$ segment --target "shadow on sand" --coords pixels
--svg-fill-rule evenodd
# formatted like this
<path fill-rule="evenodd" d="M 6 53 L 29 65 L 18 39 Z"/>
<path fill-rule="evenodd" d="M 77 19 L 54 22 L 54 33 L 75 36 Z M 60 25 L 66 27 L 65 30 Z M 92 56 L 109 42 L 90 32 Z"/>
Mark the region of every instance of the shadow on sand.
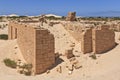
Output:
<path fill-rule="evenodd" d="M 48 69 L 50 70 L 54 68 L 58 65 L 62 63 L 63 62 L 65 61 L 59 57 L 58 57 L 56 58 L 55 59 L 55 64 L 51 65 L 53 66 Z"/>

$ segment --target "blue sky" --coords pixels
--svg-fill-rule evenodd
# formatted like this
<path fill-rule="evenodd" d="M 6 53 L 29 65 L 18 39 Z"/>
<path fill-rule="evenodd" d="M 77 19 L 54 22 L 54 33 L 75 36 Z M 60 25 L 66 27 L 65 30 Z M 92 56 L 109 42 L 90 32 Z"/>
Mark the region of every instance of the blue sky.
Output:
<path fill-rule="evenodd" d="M 87 15 L 93 13 L 109 11 L 120 11 L 120 0 L 0 0 L 0 15 L 14 14 L 25 15 L 35 15 L 44 14 L 44 13 L 46 14 L 51 13 L 61 15 L 67 15 L 67 12 L 72 11 L 76 11 L 77 13 L 77 15 L 85 15 L 85 14 Z"/>

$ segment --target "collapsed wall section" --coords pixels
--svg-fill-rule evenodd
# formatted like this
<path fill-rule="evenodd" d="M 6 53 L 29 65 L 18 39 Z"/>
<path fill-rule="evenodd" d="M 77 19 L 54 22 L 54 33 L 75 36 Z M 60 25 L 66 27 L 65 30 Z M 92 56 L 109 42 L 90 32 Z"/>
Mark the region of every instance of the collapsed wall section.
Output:
<path fill-rule="evenodd" d="M 81 42 L 82 32 L 82 27 L 80 26 L 83 26 L 75 22 L 68 22 L 61 25 L 65 26 L 64 27 L 70 34 L 75 40 L 79 42 L 80 40 Z"/>

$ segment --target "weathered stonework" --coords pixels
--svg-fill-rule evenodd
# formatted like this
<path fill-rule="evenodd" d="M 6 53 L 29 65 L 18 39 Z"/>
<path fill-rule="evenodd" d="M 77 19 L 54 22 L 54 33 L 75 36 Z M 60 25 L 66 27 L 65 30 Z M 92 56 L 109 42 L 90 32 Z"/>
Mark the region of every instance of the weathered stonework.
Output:
<path fill-rule="evenodd" d="M 109 29 L 109 26 L 103 25 L 105 26 L 102 26 L 97 28 L 86 30 L 83 34 L 81 43 L 81 47 L 82 45 L 81 49 L 83 53 L 88 53 L 92 52 L 97 53 L 102 53 L 112 49 L 115 45 L 115 35 L 114 31 Z"/>
<path fill-rule="evenodd" d="M 109 29 L 109 26 L 106 25 L 102 26 L 98 29 L 93 29 L 93 36 L 92 34 L 93 38 L 92 41 L 93 39 L 92 43 L 93 41 L 93 52 L 96 53 L 102 53 L 112 49 L 115 45 L 115 35 L 114 31 Z"/>
<path fill-rule="evenodd" d="M 81 26 L 83 25 L 81 25 L 76 22 L 68 22 L 61 25 L 64 25 L 64 27 L 71 35 L 72 36 L 79 42 L 80 40 L 81 42 L 82 31 L 83 33 L 83 31 Z"/>
<path fill-rule="evenodd" d="M 47 30 L 40 28 L 36 28 L 26 24 L 23 24 L 11 22 L 9 24 L 9 39 L 17 39 L 17 42 L 22 54 L 24 58 L 27 62 L 32 64 L 33 66 L 33 74 L 37 74 L 45 72 L 46 70 L 52 66 L 55 62 L 54 47 L 54 36 Z"/>
<path fill-rule="evenodd" d="M 76 12 L 69 12 L 67 17 L 66 18 L 67 21 L 76 21 Z"/>
<path fill-rule="evenodd" d="M 81 51 L 84 53 L 90 53 L 92 52 L 97 53 L 101 53 L 105 52 L 109 50 L 115 46 L 115 34 L 113 30 L 109 28 L 111 27 L 110 26 L 104 25 L 103 26 L 91 27 L 87 26 L 86 28 L 84 25 L 77 24 L 76 22 L 65 22 L 67 23 L 62 23 L 62 24 L 67 31 L 71 34 L 76 41 L 81 42 Z"/>
<path fill-rule="evenodd" d="M 92 29 L 87 29 L 81 34 L 83 35 L 81 41 L 81 49 L 83 53 L 88 53 L 93 51 L 92 48 Z"/>

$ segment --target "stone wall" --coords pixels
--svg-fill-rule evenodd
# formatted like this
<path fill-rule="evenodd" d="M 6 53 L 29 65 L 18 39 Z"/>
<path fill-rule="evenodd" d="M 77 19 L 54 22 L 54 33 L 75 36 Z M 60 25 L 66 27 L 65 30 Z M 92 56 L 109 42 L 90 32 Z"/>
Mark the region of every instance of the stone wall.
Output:
<path fill-rule="evenodd" d="M 24 24 L 15 23 L 11 22 L 9 25 L 9 39 L 15 39 L 17 38 L 17 42 L 22 54 L 24 58 L 27 62 L 27 63 L 31 63 L 33 66 L 33 74 L 38 74 L 44 72 L 55 63 L 54 47 L 54 36 L 52 34 L 51 35 L 49 31 L 44 29 L 31 27 L 30 25 Z M 16 33 L 17 31 L 17 36 L 15 33 L 14 29 L 15 30 L 17 30 Z M 13 37 L 16 35 L 17 37 Z"/>
<path fill-rule="evenodd" d="M 42 30 L 36 30 L 36 73 L 40 73 L 44 72 L 55 63 L 55 56 L 54 52 L 55 48 L 54 43 L 54 37 L 51 33 L 50 35 L 50 32 L 44 29 Z"/>
<path fill-rule="evenodd" d="M 116 24 L 112 24 L 110 25 L 110 29 L 111 29 L 115 31 L 120 32 L 120 23 Z"/>
<path fill-rule="evenodd" d="M 8 39 L 16 39 L 17 37 L 17 33 L 18 35 L 17 30 L 17 26 L 16 28 L 15 24 L 12 24 L 11 26 L 11 23 L 9 27 L 8 25 L 8 36 L 9 34 Z"/>
<path fill-rule="evenodd" d="M 100 29 L 93 29 L 93 52 L 96 53 L 102 53 L 112 49 L 115 45 L 115 35 L 114 31 L 110 30 L 109 27 L 110 26 L 101 26 Z"/>
<path fill-rule="evenodd" d="M 92 29 L 87 29 L 81 34 L 83 35 L 81 41 L 81 51 L 84 53 L 89 53 L 93 51 L 92 48 Z"/>
<path fill-rule="evenodd" d="M 107 51 L 110 50 L 115 47 L 115 35 L 114 31 L 110 30 L 109 27 L 110 26 L 103 25 L 105 26 L 101 26 L 97 28 L 91 29 L 93 30 L 90 29 L 85 31 L 85 33 L 84 31 L 82 35 L 81 46 L 82 46 L 81 49 L 83 53 L 88 53 L 92 52 L 97 53 L 102 53 Z"/>
<path fill-rule="evenodd" d="M 67 21 L 76 21 L 76 12 L 69 12 L 66 18 Z"/>

